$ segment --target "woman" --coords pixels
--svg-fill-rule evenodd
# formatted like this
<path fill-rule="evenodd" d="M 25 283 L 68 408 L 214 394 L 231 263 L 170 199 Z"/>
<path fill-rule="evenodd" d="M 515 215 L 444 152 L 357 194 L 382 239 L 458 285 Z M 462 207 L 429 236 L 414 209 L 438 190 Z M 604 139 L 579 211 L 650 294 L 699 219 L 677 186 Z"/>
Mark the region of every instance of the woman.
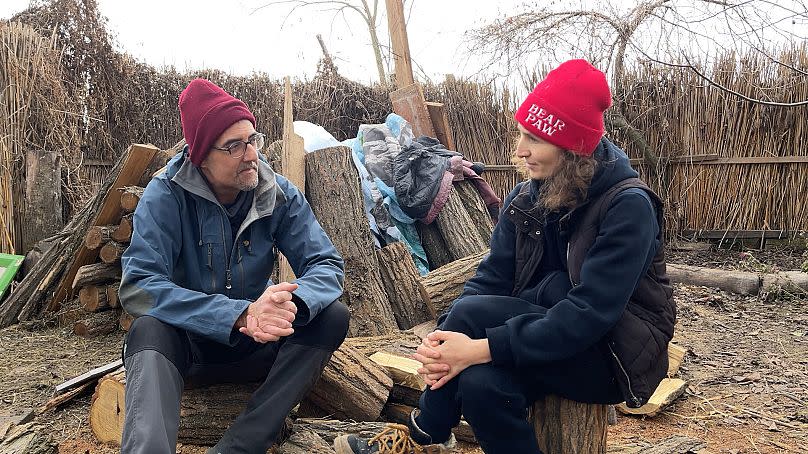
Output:
<path fill-rule="evenodd" d="M 450 430 L 465 416 L 485 453 L 539 453 L 536 437 L 527 417 L 527 408 L 542 395 L 555 394 L 578 402 L 612 404 L 624 401 L 633 408 L 645 403 L 667 371 L 667 345 L 673 334 L 675 307 L 665 269 L 661 202 L 630 166 L 626 154 L 604 137 L 603 113 L 611 104 L 611 95 L 604 74 L 584 60 L 570 60 L 554 70 L 529 94 L 515 115 L 519 132 L 516 156 L 523 161 L 531 180 L 518 185 L 507 198 L 491 241 L 491 251 L 448 312 L 438 319 L 438 329 L 425 338 L 414 357 L 424 365 L 418 370 L 428 385 L 407 425 L 409 431 L 392 429 L 370 441 L 347 435 L 334 441 L 338 453 L 390 453 L 394 444 L 408 443 L 414 453 L 417 446 L 433 445 L 430 452 L 442 452 L 454 442 Z"/>

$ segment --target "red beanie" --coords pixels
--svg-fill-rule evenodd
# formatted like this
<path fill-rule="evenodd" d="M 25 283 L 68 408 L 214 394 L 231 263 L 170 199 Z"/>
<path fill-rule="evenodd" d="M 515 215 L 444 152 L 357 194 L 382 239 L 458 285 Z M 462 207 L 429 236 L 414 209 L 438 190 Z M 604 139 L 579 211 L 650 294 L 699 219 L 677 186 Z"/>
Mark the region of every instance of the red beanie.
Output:
<path fill-rule="evenodd" d="M 527 97 L 515 114 L 515 118 L 523 127 L 536 136 L 574 153 L 585 156 L 591 156 L 605 132 L 603 114 L 611 105 L 611 94 L 604 74 L 585 60 L 579 59 L 565 62 L 550 72 Z"/>
<path fill-rule="evenodd" d="M 249 120 L 255 128 L 255 119 L 244 102 L 232 96 L 216 85 L 206 79 L 193 79 L 179 96 L 179 106 L 184 138 L 190 149 L 190 160 L 195 166 L 199 166 L 206 157 L 215 142 L 224 131 L 235 123 L 244 119 Z"/>

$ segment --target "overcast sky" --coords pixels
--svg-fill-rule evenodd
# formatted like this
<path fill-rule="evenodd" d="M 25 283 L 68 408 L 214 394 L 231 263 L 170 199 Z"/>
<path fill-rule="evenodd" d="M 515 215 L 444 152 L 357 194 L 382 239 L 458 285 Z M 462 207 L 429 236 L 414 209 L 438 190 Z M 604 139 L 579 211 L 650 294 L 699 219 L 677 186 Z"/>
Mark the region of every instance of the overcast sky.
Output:
<path fill-rule="evenodd" d="M 109 18 L 109 26 L 124 51 L 155 66 L 174 65 L 179 69 L 208 67 L 243 74 L 259 71 L 278 77 L 288 75 L 305 77 L 313 74 L 322 55 L 316 36 L 320 32 L 342 75 L 355 80 L 367 82 L 378 80 L 377 72 L 366 29 L 360 17 L 351 11 L 334 19 L 334 13 L 306 7 L 288 18 L 289 6 L 279 5 L 252 12 L 265 2 L 259 0 L 98 0 L 102 13 Z M 414 0 L 405 3 L 411 54 L 415 64 L 416 78 L 423 79 L 424 75 L 439 80 L 446 74 L 469 75 L 480 70 L 480 62 L 469 60 L 460 50 L 463 32 L 495 17 L 503 11 L 512 12 L 523 0 L 490 1 L 486 0 Z M 1 0 L 0 17 L 7 18 L 28 6 L 28 0 Z M 381 41 L 388 45 L 384 0 L 379 0 Z"/>

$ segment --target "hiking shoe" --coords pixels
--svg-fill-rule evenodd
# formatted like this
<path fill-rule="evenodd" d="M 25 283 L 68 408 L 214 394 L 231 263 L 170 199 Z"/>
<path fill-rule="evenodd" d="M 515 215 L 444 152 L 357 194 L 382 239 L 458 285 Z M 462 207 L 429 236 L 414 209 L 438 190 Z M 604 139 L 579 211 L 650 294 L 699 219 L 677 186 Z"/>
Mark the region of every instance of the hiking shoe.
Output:
<path fill-rule="evenodd" d="M 355 435 L 344 435 L 336 438 L 333 443 L 336 454 L 448 454 L 456 443 L 454 435 L 450 436 L 449 440 L 441 444 L 421 445 L 415 442 L 410 436 L 408 427 L 404 425 L 391 423 L 377 435 L 370 439 L 361 438 Z"/>

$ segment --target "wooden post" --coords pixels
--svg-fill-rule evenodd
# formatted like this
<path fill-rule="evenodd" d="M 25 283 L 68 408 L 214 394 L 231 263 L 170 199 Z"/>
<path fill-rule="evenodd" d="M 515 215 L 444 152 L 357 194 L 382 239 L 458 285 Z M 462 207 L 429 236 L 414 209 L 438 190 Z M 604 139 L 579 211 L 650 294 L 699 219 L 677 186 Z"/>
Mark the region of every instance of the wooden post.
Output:
<path fill-rule="evenodd" d="M 531 417 L 541 451 L 545 454 L 604 454 L 606 450 L 607 426 L 607 405 L 587 404 L 567 400 L 554 395 L 550 395 L 536 401 L 531 410 Z"/>
<path fill-rule="evenodd" d="M 395 67 L 395 83 L 397 88 L 402 88 L 414 83 L 412 67 L 402 0 L 386 0 L 389 33 L 391 38 Z"/>
<path fill-rule="evenodd" d="M 281 174 L 305 194 L 305 151 L 303 138 L 294 132 L 293 119 L 292 89 L 289 77 L 285 77 L 285 84 L 283 130 L 281 158 Z M 294 273 L 287 259 L 280 253 L 278 257 L 279 282 L 290 282 L 295 279 Z"/>
<path fill-rule="evenodd" d="M 32 249 L 37 242 L 59 231 L 64 225 L 61 207 L 61 158 L 59 153 L 40 150 L 28 150 L 26 154 L 26 168 L 24 210 L 25 214 L 20 233 L 23 253 Z"/>
<path fill-rule="evenodd" d="M 456 150 L 456 146 L 454 141 L 453 132 L 449 123 L 445 105 L 439 102 L 426 102 L 425 104 L 432 122 L 432 125 L 436 135 L 435 136 L 448 150 Z"/>
<path fill-rule="evenodd" d="M 390 93 L 391 104 L 394 112 L 402 117 L 410 123 L 415 137 L 423 136 L 434 137 L 436 136 L 435 132 L 429 112 L 426 106 L 422 89 L 419 84 L 412 84 Z"/>

